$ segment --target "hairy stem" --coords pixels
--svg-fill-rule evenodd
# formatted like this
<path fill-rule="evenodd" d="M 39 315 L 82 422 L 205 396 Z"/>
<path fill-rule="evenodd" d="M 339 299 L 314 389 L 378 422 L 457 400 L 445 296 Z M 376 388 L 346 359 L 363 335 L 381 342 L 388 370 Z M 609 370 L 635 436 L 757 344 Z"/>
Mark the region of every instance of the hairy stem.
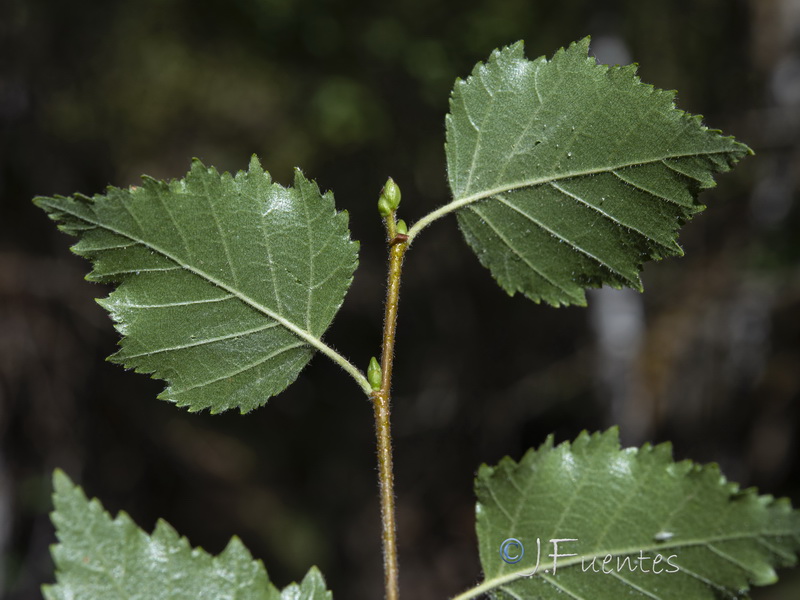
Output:
<path fill-rule="evenodd" d="M 401 274 L 403 258 L 408 245 L 404 238 L 390 236 L 389 265 L 381 362 L 381 387 L 372 393 L 376 430 L 380 488 L 383 550 L 385 581 L 385 600 L 399 600 L 398 567 L 396 533 L 390 417 L 391 382 Z M 391 235 L 393 228 L 387 223 L 387 228 Z M 387 221 L 394 222 L 394 214 Z"/>

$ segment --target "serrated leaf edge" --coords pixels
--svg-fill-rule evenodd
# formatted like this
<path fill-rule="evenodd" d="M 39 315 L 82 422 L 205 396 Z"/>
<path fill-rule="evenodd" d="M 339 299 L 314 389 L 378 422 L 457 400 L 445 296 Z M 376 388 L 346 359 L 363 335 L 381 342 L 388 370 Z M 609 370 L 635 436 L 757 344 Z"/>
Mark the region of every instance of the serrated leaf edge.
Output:
<path fill-rule="evenodd" d="M 137 239 L 107 224 L 101 223 L 69 210 L 65 207 L 51 204 L 48 197 L 36 197 L 33 203 L 42 208 L 47 207 L 47 215 L 54 220 L 56 212 L 67 214 L 78 220 L 91 224 L 95 227 L 109 231 L 136 244 L 140 244 L 161 255 L 174 263 L 179 267 L 199 277 L 232 295 L 262 314 L 274 320 L 311 346 L 332 360 L 346 371 L 352 377 L 368 397 L 372 393 L 372 389 L 364 374 L 348 360 L 316 336 L 291 322 L 237 290 L 227 285 L 201 270 L 186 264 L 166 251 L 146 241 Z M 301 181 L 309 182 L 298 167 L 295 171 L 295 182 Z M 197 159 L 193 159 L 192 169 L 206 167 Z M 94 199 L 83 196 L 75 196 L 91 204 Z M 251 167 L 257 159 L 254 155 L 251 161 Z M 64 197 L 56 196 L 56 199 Z"/>
<path fill-rule="evenodd" d="M 724 155 L 731 152 L 695 152 L 697 153 L 671 155 L 644 161 L 624 163 L 609 167 L 572 172 L 553 177 L 547 177 L 527 180 L 491 189 L 462 198 L 457 198 L 424 216 L 408 230 L 408 244 L 410 245 L 418 234 L 431 223 L 451 213 L 482 200 L 492 199 L 501 194 L 509 191 L 533 187 L 567 179 L 588 176 L 601 173 L 606 173 L 630 167 L 647 165 L 672 159 L 701 156 Z M 511 45 L 493 51 L 487 63 L 495 62 L 504 51 L 519 58 L 524 58 L 524 41 L 519 41 Z M 569 52 L 588 51 L 589 36 L 572 43 L 566 48 L 560 48 L 549 62 Z M 596 63 L 595 59 L 587 54 L 586 59 L 599 67 L 606 67 L 608 72 L 636 69 L 636 65 L 616 66 L 607 66 Z M 720 136 L 724 139 L 733 141 L 741 155 L 754 154 L 751 148 L 737 141 L 731 136 Z M 703 115 L 692 115 L 673 105 L 673 109 L 684 118 L 701 122 Z M 640 78 L 634 74 L 635 83 L 647 87 L 656 92 L 675 93 L 659 89 L 652 85 L 641 82 Z M 702 188 L 712 187 L 716 183 L 712 180 L 700 182 Z M 475 76 L 479 68 L 485 65 L 480 61 L 469 76 Z M 711 133 L 721 134 L 721 130 L 711 129 L 701 125 L 703 129 Z M 466 80 L 457 77 L 454 91 L 459 84 L 464 84 Z M 546 57 L 542 56 L 529 62 L 546 61 Z M 450 118 L 449 113 L 446 118 Z"/>
<path fill-rule="evenodd" d="M 517 468 L 543 451 L 567 450 L 607 438 L 614 438 L 618 451 L 627 451 L 637 454 L 648 452 L 664 453 L 672 460 L 672 443 L 666 442 L 656 445 L 647 443 L 639 447 L 621 448 L 619 441 L 619 428 L 615 426 L 604 432 L 589 433 L 583 430 L 574 441 L 566 441 L 554 446 L 554 437 L 551 433 L 538 448 L 530 448 L 518 462 L 506 455 L 494 467 L 484 464 L 480 465 L 476 481 L 494 475 L 496 471 Z M 769 494 L 759 495 L 756 488 L 751 487 L 743 489 L 736 483 L 727 480 L 715 462 L 703 465 L 687 460 L 667 464 L 667 469 L 676 470 L 683 477 L 690 473 L 714 475 L 720 478 L 720 483 L 733 499 L 745 497 L 766 507 L 771 507 L 782 512 L 789 512 L 793 509 L 787 498 L 775 498 Z M 702 545 L 712 543 L 748 539 L 752 536 L 730 534 L 710 537 L 701 540 L 682 537 L 680 542 L 654 540 L 653 544 L 634 548 L 606 549 L 601 553 L 584 554 L 558 560 L 558 568 L 567 568 L 588 560 L 601 558 L 607 555 L 624 556 L 633 554 L 641 550 L 645 552 Z M 534 576 L 540 577 L 561 590 L 557 580 L 547 573 L 555 564 L 551 561 L 541 560 L 533 574 L 530 568 L 520 569 L 482 582 L 478 585 L 452 598 L 452 600 L 469 600 L 517 580 Z M 797 558 L 774 550 L 792 564 L 797 564 Z M 766 532 L 778 536 L 786 536 L 785 532 Z M 774 573 L 772 566 L 767 564 L 768 568 Z M 689 573 L 684 566 L 681 571 Z M 745 569 L 752 574 L 753 569 Z"/>
<path fill-rule="evenodd" d="M 101 514 L 115 524 L 122 523 L 133 528 L 139 534 L 150 538 L 158 532 L 166 529 L 169 535 L 174 536 L 180 545 L 191 552 L 193 557 L 201 555 L 214 560 L 232 553 L 241 555 L 261 569 L 271 590 L 280 595 L 281 600 L 298 600 L 303 587 L 308 584 L 322 587 L 326 600 L 332 600 L 332 593 L 326 589 L 323 575 L 316 566 L 312 566 L 300 582 L 293 582 L 281 589 L 277 588 L 269 578 L 263 563 L 260 559 L 254 558 L 238 536 L 232 536 L 222 552 L 216 556 L 209 553 L 202 548 L 192 546 L 187 538 L 179 533 L 166 520 L 158 519 L 153 534 L 149 534 L 138 526 L 125 511 L 121 511 L 114 517 L 106 510 L 100 500 L 96 498 L 89 499 L 82 487 L 74 482 L 63 470 L 56 468 L 52 475 L 54 507 L 50 518 L 58 529 L 58 502 L 70 496 L 77 496 L 90 512 Z M 44 598 L 51 598 L 50 592 L 60 583 L 43 584 L 41 589 Z M 62 542 L 50 546 L 51 553 L 56 551 Z"/>

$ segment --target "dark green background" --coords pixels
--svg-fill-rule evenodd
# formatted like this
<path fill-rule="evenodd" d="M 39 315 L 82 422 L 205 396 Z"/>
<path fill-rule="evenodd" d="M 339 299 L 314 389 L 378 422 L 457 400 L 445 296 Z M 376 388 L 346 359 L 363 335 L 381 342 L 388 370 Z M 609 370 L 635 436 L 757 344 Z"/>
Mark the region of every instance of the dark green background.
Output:
<path fill-rule="evenodd" d="M 384 2 L 287 0 L 58 2 L 9 0 L 0 8 L 0 596 L 15 600 L 39 597 L 38 586 L 53 579 L 47 548 L 54 538 L 48 519 L 50 471 L 61 466 L 112 511 L 126 509 L 148 531 L 163 516 L 195 544 L 217 553 L 232 534 L 239 534 L 281 587 L 317 563 L 338 599 L 379 598 L 382 584 L 377 490 L 371 407 L 346 375 L 319 356 L 289 390 L 252 415 L 190 415 L 154 398 L 162 385 L 101 360 L 114 351 L 117 334 L 94 300 L 107 290 L 81 280 L 89 265 L 67 251 L 70 242 L 29 201 L 35 195 L 101 192 L 106 185 L 135 185 L 141 172 L 163 179 L 183 176 L 194 156 L 223 170 L 244 169 L 253 152 L 282 184 L 289 184 L 294 165 L 336 195 L 337 206 L 350 212 L 353 237 L 363 244 L 356 280 L 326 340 L 363 368 L 379 349 L 385 253 L 374 202 L 389 174 L 403 189 L 402 216 L 410 223 L 449 199 L 444 168 L 444 118 L 451 84 L 497 47 L 524 38 L 531 59 L 591 33 L 600 59 L 637 61 L 643 81 L 678 91 L 678 105 L 752 146 L 757 151 L 702 198 L 710 208 L 684 229 L 681 240 L 688 256 L 645 267 L 645 295 L 623 298 L 635 308 L 636 346 L 610 351 L 598 341 L 599 306 L 623 306 L 612 296 L 590 297 L 590 309 L 553 309 L 504 295 L 464 244 L 452 218 L 438 222 L 421 236 L 406 261 L 397 350 L 394 421 L 401 577 L 404 598 L 444 599 L 475 583 L 480 575 L 473 525 L 472 479 L 478 463 L 521 454 L 553 431 L 559 441 L 621 420 L 626 444 L 673 439 L 676 457 L 719 462 L 731 479 L 800 501 L 797 437 L 800 384 L 800 211 L 797 207 L 800 142 L 800 17 L 791 0 L 576 1 L 486 0 Z M 797 598 L 788 572 L 786 586 L 760 590 L 755 598 Z"/>

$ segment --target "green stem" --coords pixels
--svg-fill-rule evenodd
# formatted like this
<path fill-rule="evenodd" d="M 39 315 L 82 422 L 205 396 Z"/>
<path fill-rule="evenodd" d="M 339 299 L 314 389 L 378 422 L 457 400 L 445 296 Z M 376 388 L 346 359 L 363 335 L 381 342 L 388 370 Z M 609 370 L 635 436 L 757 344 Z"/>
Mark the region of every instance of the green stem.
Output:
<path fill-rule="evenodd" d="M 381 361 L 381 387 L 370 394 L 373 401 L 376 431 L 380 489 L 383 551 L 385 582 L 385 600 L 398 600 L 399 596 L 395 509 L 393 483 L 393 469 L 390 422 L 390 407 L 392 371 L 401 274 L 403 258 L 408 246 L 406 241 L 390 235 L 389 266 Z M 387 232 L 394 232 L 394 213 L 387 220 Z"/>

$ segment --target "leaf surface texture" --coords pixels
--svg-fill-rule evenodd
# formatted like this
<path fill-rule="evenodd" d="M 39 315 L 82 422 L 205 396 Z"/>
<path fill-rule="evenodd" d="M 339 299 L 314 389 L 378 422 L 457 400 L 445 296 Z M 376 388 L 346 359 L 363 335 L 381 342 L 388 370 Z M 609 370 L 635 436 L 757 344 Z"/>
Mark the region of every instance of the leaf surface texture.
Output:
<path fill-rule="evenodd" d="M 336 212 L 331 193 L 323 194 L 297 170 L 293 187 L 285 188 L 273 182 L 254 156 L 248 171 L 232 176 L 194 162 L 186 178 L 168 183 L 145 178 L 142 187 L 125 189 L 108 188 L 106 195 L 42 198 L 35 200 L 65 232 L 81 238 L 72 251 L 91 260 L 94 268 L 88 279 L 120 285 L 101 304 L 109 310 L 123 338 L 113 360 L 170 383 L 160 397 L 195 411 L 210 408 L 213 413 L 233 408 L 245 412 L 262 405 L 293 382 L 317 349 L 328 349 L 321 340 L 342 302 L 356 266 L 358 244 L 350 240 L 346 213 Z"/>
<path fill-rule="evenodd" d="M 271 583 L 262 563 L 254 559 L 238 538 L 234 537 L 222 553 L 215 557 L 198 548 L 194 548 L 166 522 L 159 521 L 152 535 L 145 534 L 123 511 L 113 520 L 96 499 L 89 502 L 81 489 L 60 470 L 54 474 L 54 496 L 55 510 L 52 516 L 60 542 L 51 549 L 56 566 L 57 583 L 42 588 L 46 600 L 264 600 L 333 600 L 319 571 L 313 567 L 300 584 L 292 584 L 280 591 Z"/>
<path fill-rule="evenodd" d="M 696 201 L 699 189 L 714 186 L 713 173 L 727 171 L 750 150 L 746 146 L 703 126 L 698 118 L 674 108 L 674 93 L 640 83 L 634 67 L 606 67 L 588 56 L 588 38 L 556 53 L 552 59 L 526 60 L 521 42 L 493 53 L 487 64 L 478 64 L 468 79 L 456 81 L 446 122 L 448 175 L 459 227 L 482 263 L 509 294 L 520 292 L 534 300 L 556 305 L 585 304 L 585 288 L 605 284 L 641 289 L 639 274 L 644 261 L 683 253 L 676 241 L 679 226 L 704 207 Z"/>
<path fill-rule="evenodd" d="M 669 444 L 620 449 L 617 431 L 581 435 L 573 442 L 553 446 L 552 436 L 541 448 L 529 451 L 518 464 L 506 457 L 496 467 L 482 466 L 477 477 L 477 530 L 485 582 L 480 587 L 495 598 L 531 600 L 616 600 L 620 598 L 665 600 L 746 598 L 749 584 L 764 585 L 777 581 L 774 567 L 794 565 L 800 548 L 800 516 L 787 501 L 759 495 L 752 489 L 743 490 L 723 477 L 715 465 L 700 466 L 689 461 L 673 462 Z M 509 538 L 520 540 L 526 552 L 514 565 L 501 558 L 500 545 Z M 576 555 L 558 558 L 553 569 L 553 539 L 572 539 L 559 545 L 557 553 Z M 512 548 L 506 555 L 516 560 L 520 548 Z"/>

